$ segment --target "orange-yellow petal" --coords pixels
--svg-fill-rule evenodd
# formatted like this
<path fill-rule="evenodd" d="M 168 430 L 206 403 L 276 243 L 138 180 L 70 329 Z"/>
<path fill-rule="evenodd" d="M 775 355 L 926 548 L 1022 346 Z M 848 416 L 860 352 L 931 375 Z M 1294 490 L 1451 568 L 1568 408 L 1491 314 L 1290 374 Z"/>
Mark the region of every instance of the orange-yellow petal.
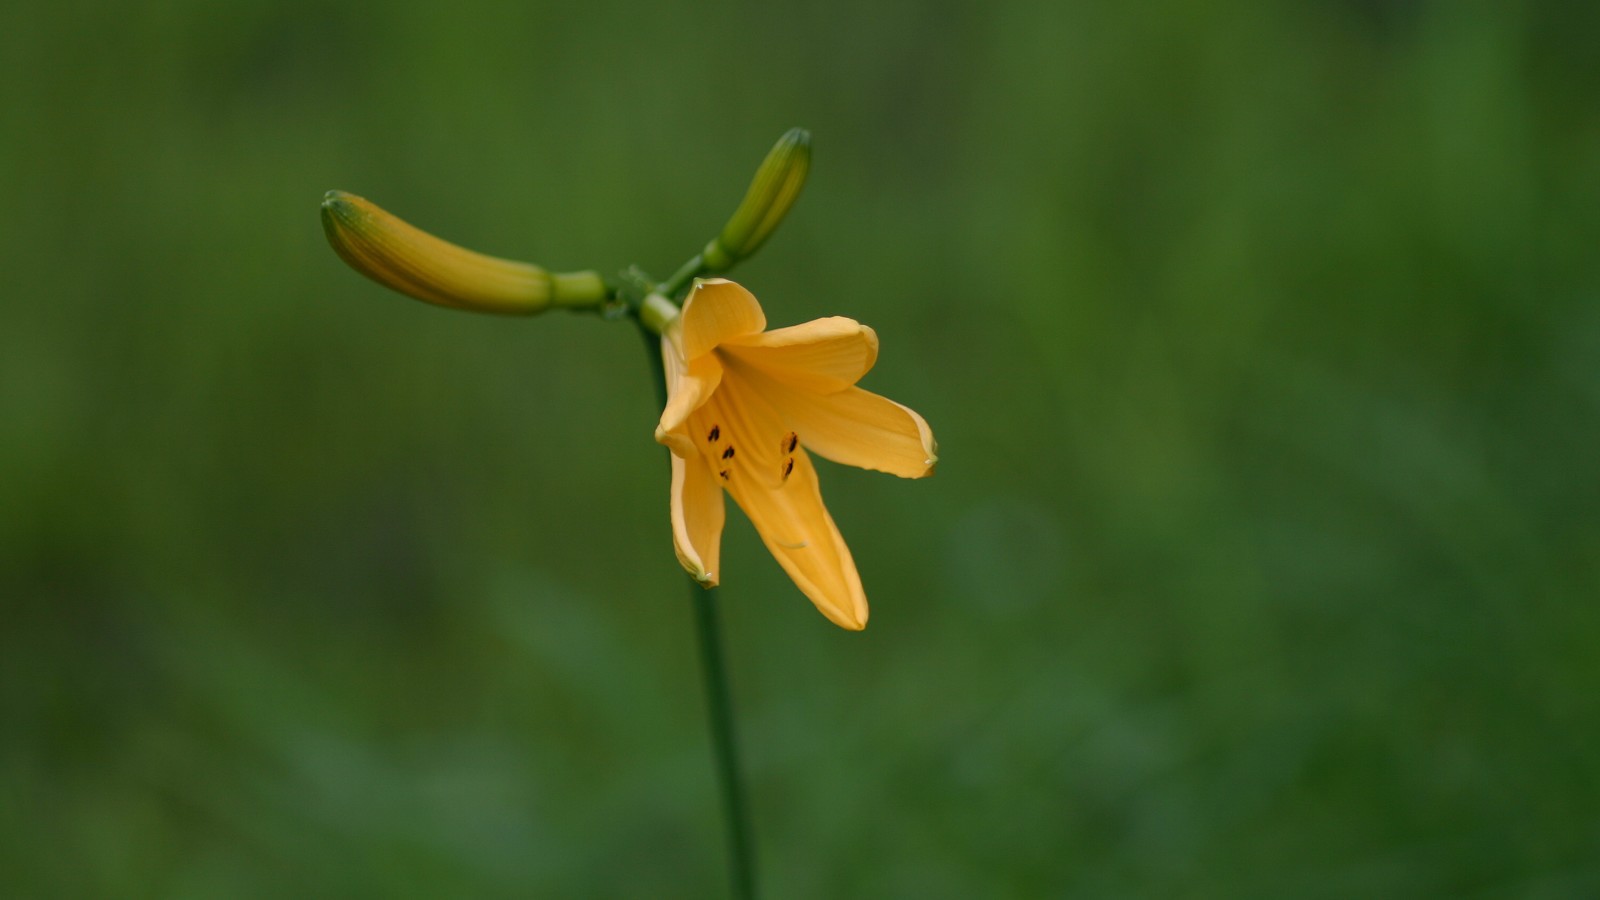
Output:
<path fill-rule="evenodd" d="M 797 449 L 789 476 L 774 490 L 758 482 L 734 478 L 728 488 L 761 537 L 763 542 L 797 586 L 831 622 L 850 630 L 862 630 L 868 622 L 868 605 L 853 558 L 822 501 L 816 471 L 804 449 Z"/>
<path fill-rule="evenodd" d="M 707 587 L 715 586 L 719 581 L 720 540 L 725 521 L 725 503 L 722 489 L 709 467 L 696 455 L 687 459 L 671 455 L 671 518 L 676 555 L 683 566 L 696 581 Z"/>
<path fill-rule="evenodd" d="M 852 319 L 841 317 L 832 317 L 728 340 L 721 345 L 722 352 L 787 384 L 820 393 L 836 392 L 854 385 L 876 362 L 879 343 L 872 329 Z"/>
<path fill-rule="evenodd" d="M 706 354 L 686 363 L 675 342 L 678 337 L 674 328 L 662 336 L 662 357 L 668 393 L 668 400 L 655 431 L 655 440 L 669 447 L 676 457 L 692 457 L 696 452 L 692 441 L 684 432 L 689 417 L 707 402 L 722 381 L 723 366 L 714 354 Z"/>
<path fill-rule="evenodd" d="M 809 449 L 835 462 L 917 479 L 932 473 L 937 462 L 937 443 L 926 421 L 918 413 L 889 399 L 855 386 L 825 396 L 793 388 L 758 373 L 749 373 L 741 365 L 738 377 L 762 393 Z"/>
<path fill-rule="evenodd" d="M 812 462 L 769 399 L 754 384 L 730 367 L 713 399 L 696 414 L 692 431 L 702 451 L 711 450 L 704 458 L 756 528 L 766 546 L 797 585 L 825 616 L 843 627 L 856 630 L 865 626 L 867 605 L 854 562 L 824 506 Z"/>
<path fill-rule="evenodd" d="M 707 279 L 697 281 L 684 305 L 680 318 L 683 358 L 690 363 L 725 340 L 762 332 L 767 322 L 757 299 L 740 285 L 725 279 Z"/>

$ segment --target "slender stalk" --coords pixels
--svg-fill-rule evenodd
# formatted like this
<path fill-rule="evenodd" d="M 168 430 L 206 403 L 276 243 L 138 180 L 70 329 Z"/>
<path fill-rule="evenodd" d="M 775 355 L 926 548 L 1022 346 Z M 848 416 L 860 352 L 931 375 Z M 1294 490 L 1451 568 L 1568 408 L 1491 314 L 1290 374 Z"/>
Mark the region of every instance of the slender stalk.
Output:
<path fill-rule="evenodd" d="M 713 271 L 707 264 L 703 254 L 697 254 L 681 266 L 668 280 L 657 287 L 657 291 L 670 299 L 674 297 L 695 278 Z"/>
<path fill-rule="evenodd" d="M 715 763 L 727 830 L 733 895 L 740 900 L 753 900 L 757 897 L 753 840 L 738 756 L 733 707 L 722 646 L 716 588 L 705 589 L 690 579 L 689 586 L 703 674 Z M 661 364 L 660 338 L 641 325 L 640 331 L 649 352 L 660 405 L 666 404 L 665 374 Z"/>
<path fill-rule="evenodd" d="M 694 608 L 715 755 L 727 827 L 734 896 L 746 900 L 756 898 L 754 851 L 748 813 L 744 797 L 734 729 L 734 715 L 722 650 L 716 588 L 704 588 L 691 581 L 689 587 Z"/>

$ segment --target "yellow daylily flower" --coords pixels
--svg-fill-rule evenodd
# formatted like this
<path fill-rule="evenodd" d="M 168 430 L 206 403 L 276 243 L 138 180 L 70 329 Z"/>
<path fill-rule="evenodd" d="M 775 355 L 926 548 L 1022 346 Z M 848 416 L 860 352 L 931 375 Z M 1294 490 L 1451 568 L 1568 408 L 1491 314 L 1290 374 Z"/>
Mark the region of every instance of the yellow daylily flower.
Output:
<path fill-rule="evenodd" d="M 724 490 L 732 494 L 776 559 L 820 612 L 840 627 L 858 631 L 867 625 L 868 606 L 854 560 L 824 504 L 808 450 L 840 463 L 916 478 L 933 473 L 938 451 L 929 426 L 917 412 L 854 385 L 875 364 L 879 344 L 874 330 L 849 318 L 831 317 L 769 331 L 759 301 L 740 285 L 723 279 L 698 280 L 680 314 L 665 326 L 661 337 L 668 398 L 654 437 L 672 451 L 671 516 L 676 554 L 689 573 L 707 588 L 718 583 L 720 541 L 725 519 Z"/>

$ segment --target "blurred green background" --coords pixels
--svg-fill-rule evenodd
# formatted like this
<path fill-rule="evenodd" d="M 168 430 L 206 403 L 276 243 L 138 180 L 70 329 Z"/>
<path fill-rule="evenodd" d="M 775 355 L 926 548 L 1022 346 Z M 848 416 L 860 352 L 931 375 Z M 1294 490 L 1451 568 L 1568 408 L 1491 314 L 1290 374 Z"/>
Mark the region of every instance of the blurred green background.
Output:
<path fill-rule="evenodd" d="M 814 131 L 813 180 L 785 228 L 736 276 L 760 295 L 775 326 L 837 313 L 877 327 L 884 352 L 864 384 L 924 413 L 942 445 L 939 475 L 919 483 L 823 464 L 824 487 L 874 603 L 865 634 L 836 630 L 792 587 L 737 514 L 729 519 L 723 600 L 765 882 L 771 897 L 1562 897 L 1600 894 L 1600 201 L 1600 5 L 1322 0 L 1316 2 L 641 4 L 62 3 L 0 10 L 0 273 L 0 893 L 8 897 L 709 897 L 725 890 L 723 850 L 687 596 L 667 529 L 667 468 L 645 356 L 628 327 L 567 314 L 513 321 L 426 308 L 347 270 L 326 246 L 316 208 L 325 189 L 353 190 L 450 240 L 561 269 L 639 264 L 663 276 L 716 231 L 771 141 L 792 124 Z"/>

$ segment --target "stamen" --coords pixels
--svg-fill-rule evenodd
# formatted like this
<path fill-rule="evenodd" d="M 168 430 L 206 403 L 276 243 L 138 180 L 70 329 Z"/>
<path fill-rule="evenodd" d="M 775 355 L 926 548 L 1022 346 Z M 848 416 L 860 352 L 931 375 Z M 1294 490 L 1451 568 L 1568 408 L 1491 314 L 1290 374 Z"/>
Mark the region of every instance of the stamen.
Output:
<path fill-rule="evenodd" d="M 729 481 L 731 473 L 730 470 L 720 470 L 719 475 L 723 481 Z"/>
<path fill-rule="evenodd" d="M 786 481 L 791 474 L 794 467 L 794 460 L 793 457 L 786 459 L 782 469 L 782 473 L 781 477 L 782 481 Z"/>
<path fill-rule="evenodd" d="M 720 436 L 720 425 L 714 424 L 710 430 L 707 437 L 708 442 L 716 442 Z"/>
<path fill-rule="evenodd" d="M 783 453 L 790 454 L 794 453 L 798 443 L 797 435 L 793 432 L 788 432 L 781 442 L 781 449 Z"/>
<path fill-rule="evenodd" d="M 725 460 L 733 458 L 735 455 L 735 448 L 730 444 L 721 455 L 721 458 Z"/>

